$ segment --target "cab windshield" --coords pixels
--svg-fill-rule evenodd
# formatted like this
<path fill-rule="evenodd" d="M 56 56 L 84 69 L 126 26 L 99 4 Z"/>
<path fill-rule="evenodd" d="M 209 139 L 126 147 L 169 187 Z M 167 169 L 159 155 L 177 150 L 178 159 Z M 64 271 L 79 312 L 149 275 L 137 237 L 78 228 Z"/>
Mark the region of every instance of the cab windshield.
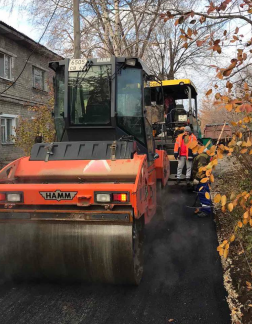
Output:
<path fill-rule="evenodd" d="M 144 125 L 142 95 L 142 70 L 135 68 L 130 68 L 126 69 L 123 69 L 117 78 L 117 123 L 119 126 L 121 128 L 129 134 L 134 136 L 137 140 L 144 144 L 145 144 L 145 136 Z"/>
<path fill-rule="evenodd" d="M 73 125 L 111 125 L 111 119 L 111 65 L 102 65 L 98 66 L 91 66 L 88 71 L 69 72 L 68 89 L 68 104 L 70 111 L 70 123 Z"/>

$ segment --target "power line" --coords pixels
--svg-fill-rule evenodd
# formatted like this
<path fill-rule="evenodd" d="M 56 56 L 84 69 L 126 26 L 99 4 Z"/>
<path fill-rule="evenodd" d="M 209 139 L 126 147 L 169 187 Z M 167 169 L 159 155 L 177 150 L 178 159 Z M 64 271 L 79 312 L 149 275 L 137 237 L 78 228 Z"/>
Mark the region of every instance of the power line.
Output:
<path fill-rule="evenodd" d="M 35 46 L 33 50 L 31 53 L 28 57 L 23 68 L 18 76 L 14 82 L 8 87 L 3 91 L 0 93 L 1 95 L 3 94 L 11 88 L 18 80 L 24 71 L 26 67 L 29 60 L 33 54 L 36 48 Z M 58 0 L 58 1 L 52 14 L 47 24 L 45 29 L 38 42 L 38 44 L 39 44 L 45 34 L 50 23 L 58 7 L 60 0 Z"/>

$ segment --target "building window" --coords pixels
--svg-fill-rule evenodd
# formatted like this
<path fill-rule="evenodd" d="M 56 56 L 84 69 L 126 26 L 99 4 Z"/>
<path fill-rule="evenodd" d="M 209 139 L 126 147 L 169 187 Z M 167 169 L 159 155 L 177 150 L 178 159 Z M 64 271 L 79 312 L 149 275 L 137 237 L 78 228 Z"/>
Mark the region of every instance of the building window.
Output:
<path fill-rule="evenodd" d="M 16 120 L 17 116 L 11 115 L 1 115 L 1 142 L 4 144 L 12 144 L 13 142 L 12 136 L 16 135 L 15 134 Z"/>
<path fill-rule="evenodd" d="M 5 54 L 0 52 L 0 77 L 11 80 L 11 56 Z"/>
<path fill-rule="evenodd" d="M 44 81 L 44 76 L 45 72 L 42 70 L 36 67 L 33 67 L 33 87 L 37 89 L 44 90 L 45 90 Z"/>

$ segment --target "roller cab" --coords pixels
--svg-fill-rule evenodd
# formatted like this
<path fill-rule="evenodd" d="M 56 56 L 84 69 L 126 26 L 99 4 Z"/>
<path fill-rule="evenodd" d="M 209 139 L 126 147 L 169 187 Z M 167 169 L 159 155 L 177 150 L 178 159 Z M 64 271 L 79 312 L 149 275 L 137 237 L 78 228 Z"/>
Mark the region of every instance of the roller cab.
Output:
<path fill-rule="evenodd" d="M 151 221 L 156 212 L 157 181 L 165 186 L 169 176 L 169 161 L 165 151 L 155 149 L 152 127 L 145 116 L 144 84 L 149 79 L 149 72 L 144 63 L 136 58 L 113 58 L 82 60 L 66 60 L 50 63 L 50 67 L 56 72 L 55 85 L 55 104 L 54 115 L 57 135 L 56 142 L 35 144 L 29 157 L 23 157 L 13 162 L 0 171 L 0 276 L 9 279 L 30 279 L 71 280 L 116 283 L 139 284 L 143 270 L 143 233 L 145 224 Z"/>

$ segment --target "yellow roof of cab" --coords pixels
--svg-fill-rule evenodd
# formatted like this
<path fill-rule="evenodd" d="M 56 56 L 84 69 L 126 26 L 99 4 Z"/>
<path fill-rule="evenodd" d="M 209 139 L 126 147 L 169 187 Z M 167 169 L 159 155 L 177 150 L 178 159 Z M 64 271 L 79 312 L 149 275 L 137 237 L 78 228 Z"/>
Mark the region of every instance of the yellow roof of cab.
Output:
<path fill-rule="evenodd" d="M 190 79 L 175 79 L 173 80 L 162 80 L 162 86 L 181 85 L 179 84 L 181 83 L 182 85 L 182 83 L 191 85 L 195 87 L 193 83 L 192 83 Z M 156 86 L 160 86 L 160 83 L 155 81 L 151 81 L 150 84 L 150 86 L 154 87 Z"/>
<path fill-rule="evenodd" d="M 151 81 L 150 83 L 150 87 L 157 87 L 164 86 L 162 87 L 173 86 L 180 87 L 183 85 L 187 85 L 191 87 L 192 91 L 192 95 L 195 96 L 197 95 L 197 91 L 195 86 L 191 80 L 189 79 L 176 79 L 172 80 L 162 80 L 162 84 L 159 82 L 155 81 Z M 179 88 L 176 89 L 179 90 Z"/>

